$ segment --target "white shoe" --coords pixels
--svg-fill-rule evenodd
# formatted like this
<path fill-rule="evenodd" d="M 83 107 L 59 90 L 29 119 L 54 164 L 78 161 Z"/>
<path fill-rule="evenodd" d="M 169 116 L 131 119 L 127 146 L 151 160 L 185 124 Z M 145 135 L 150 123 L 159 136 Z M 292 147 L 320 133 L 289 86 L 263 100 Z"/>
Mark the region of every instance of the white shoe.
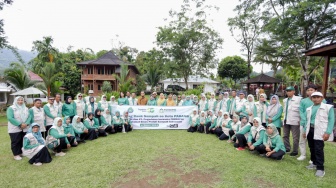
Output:
<path fill-rule="evenodd" d="M 313 164 L 313 163 L 310 159 L 309 164 Z"/>
<path fill-rule="evenodd" d="M 302 156 L 301 154 L 301 156 L 297 158 L 297 160 L 302 161 L 306 159 L 306 156 Z"/>
<path fill-rule="evenodd" d="M 18 155 L 13 157 L 15 158 L 13 159 L 18 160 L 23 160 L 21 159 L 23 158 Z"/>
<path fill-rule="evenodd" d="M 43 164 L 40 162 L 36 163 L 33 163 L 34 166 L 41 166 Z"/>
<path fill-rule="evenodd" d="M 55 156 L 65 156 L 67 154 L 63 152 L 58 152 L 60 153 L 56 153 Z"/>

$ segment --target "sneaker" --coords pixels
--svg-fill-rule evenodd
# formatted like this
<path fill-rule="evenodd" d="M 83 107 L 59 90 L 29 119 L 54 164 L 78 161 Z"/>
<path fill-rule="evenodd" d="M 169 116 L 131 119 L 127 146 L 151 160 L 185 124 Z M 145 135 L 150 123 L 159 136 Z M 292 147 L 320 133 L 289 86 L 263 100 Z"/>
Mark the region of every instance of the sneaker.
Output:
<path fill-rule="evenodd" d="M 312 170 L 312 169 L 316 169 L 316 165 L 312 164 L 311 164 L 307 166 L 306 167 L 306 168 Z"/>
<path fill-rule="evenodd" d="M 306 156 L 302 156 L 301 154 L 301 156 L 297 158 L 297 160 L 302 161 L 306 159 Z"/>
<path fill-rule="evenodd" d="M 299 154 L 295 152 L 293 152 L 289 154 L 291 155 L 289 156 L 297 156 Z"/>
<path fill-rule="evenodd" d="M 241 151 L 246 150 L 242 147 L 238 147 L 237 149 L 236 147 L 236 150 Z"/>
<path fill-rule="evenodd" d="M 323 178 L 321 177 L 324 177 L 325 173 L 325 171 L 321 170 L 317 170 L 315 174 L 315 176 Z"/>
<path fill-rule="evenodd" d="M 43 164 L 40 162 L 36 163 L 33 163 L 34 166 L 41 166 Z"/>
<path fill-rule="evenodd" d="M 65 156 L 67 154 L 63 152 L 58 152 L 60 153 L 56 153 L 55 156 Z"/>
<path fill-rule="evenodd" d="M 23 158 L 18 155 L 13 157 L 15 158 L 13 159 L 18 160 L 23 160 L 21 159 Z"/>

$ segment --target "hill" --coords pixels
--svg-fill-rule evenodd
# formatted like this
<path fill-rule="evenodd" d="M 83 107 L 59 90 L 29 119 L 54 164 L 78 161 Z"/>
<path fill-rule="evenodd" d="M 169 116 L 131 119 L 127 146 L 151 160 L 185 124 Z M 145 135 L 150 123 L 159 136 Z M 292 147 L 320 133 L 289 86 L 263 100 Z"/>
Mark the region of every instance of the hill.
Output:
<path fill-rule="evenodd" d="M 4 70 L 2 69 L 9 67 L 10 63 L 13 62 L 17 62 L 18 60 L 15 56 L 11 50 L 7 49 L 1 49 L 0 52 L 0 70 Z M 24 61 L 25 62 L 27 63 L 32 59 L 36 57 L 36 53 L 29 51 L 22 50 L 18 50 L 19 53 Z"/>

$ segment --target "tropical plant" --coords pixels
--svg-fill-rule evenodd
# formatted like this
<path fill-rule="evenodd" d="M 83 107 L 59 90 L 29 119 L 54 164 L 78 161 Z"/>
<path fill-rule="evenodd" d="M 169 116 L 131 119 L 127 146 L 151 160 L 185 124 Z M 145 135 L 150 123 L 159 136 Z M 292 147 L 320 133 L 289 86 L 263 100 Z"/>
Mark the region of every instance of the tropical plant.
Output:
<path fill-rule="evenodd" d="M 143 76 L 144 80 L 147 84 L 151 86 L 151 91 L 153 91 L 153 89 L 159 82 L 161 77 L 161 73 L 160 69 L 154 66 L 150 66 L 146 74 Z"/>
<path fill-rule="evenodd" d="M 122 64 L 121 67 L 120 75 L 114 74 L 113 75 L 116 79 L 118 82 L 118 91 L 123 92 L 125 92 L 124 93 L 128 91 L 131 92 L 135 92 L 135 88 L 132 82 L 135 80 L 132 78 L 127 78 L 129 72 L 127 64 Z"/>
<path fill-rule="evenodd" d="M 43 37 L 43 39 L 42 41 L 38 40 L 34 41 L 33 44 L 32 51 L 36 50 L 38 53 L 37 58 L 42 62 L 53 62 L 54 60 L 58 55 L 58 50 L 52 46 L 53 40 L 54 39 L 50 36 L 46 36 L 48 37 Z"/>
<path fill-rule="evenodd" d="M 108 81 L 104 81 L 102 85 L 102 91 L 105 93 L 112 92 L 112 87 L 110 82 Z"/>
<path fill-rule="evenodd" d="M 59 83 L 61 82 L 57 82 L 58 77 L 58 73 L 56 69 L 55 68 L 55 64 L 51 63 L 46 63 L 45 67 L 42 68 L 41 72 L 42 73 L 38 75 L 43 79 L 44 86 L 47 90 L 47 95 L 50 96 L 52 95 L 50 94 L 56 94 L 51 92 L 53 88 L 55 91 L 55 87 L 62 85 L 62 84 Z"/>
<path fill-rule="evenodd" d="M 14 62 L 15 63 L 11 63 L 10 67 L 4 70 L 4 79 L 15 86 L 16 88 L 21 90 L 32 86 L 36 83 L 30 79 L 26 71 L 24 66 L 20 63 Z"/>

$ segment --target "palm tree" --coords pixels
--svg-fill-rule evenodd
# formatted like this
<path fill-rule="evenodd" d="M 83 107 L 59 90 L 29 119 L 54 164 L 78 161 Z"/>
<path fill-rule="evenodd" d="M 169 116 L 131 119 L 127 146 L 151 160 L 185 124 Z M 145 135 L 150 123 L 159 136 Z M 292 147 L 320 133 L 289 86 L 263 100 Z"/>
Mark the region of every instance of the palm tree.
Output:
<path fill-rule="evenodd" d="M 37 56 L 40 61 L 45 62 L 53 62 L 54 58 L 58 56 L 58 50 L 52 46 L 53 40 L 54 39 L 50 36 L 46 36 L 48 37 L 43 37 L 43 40 L 41 41 L 37 40 L 33 42 L 33 46 L 32 51 L 36 50 L 38 53 L 38 55 Z"/>
<path fill-rule="evenodd" d="M 53 89 L 55 89 L 55 85 L 59 85 L 57 78 L 58 78 L 58 74 L 55 68 L 55 64 L 51 63 L 47 63 L 41 70 L 41 74 L 39 76 L 43 79 L 44 85 L 44 86 L 47 90 L 47 95 L 50 96 L 52 88 Z"/>
<path fill-rule="evenodd" d="M 154 66 L 150 66 L 148 71 L 144 76 L 144 78 L 143 76 L 145 82 L 151 86 L 151 92 L 153 89 L 153 87 L 157 86 L 158 82 L 159 83 L 161 76 L 161 72 L 158 68 Z"/>
<path fill-rule="evenodd" d="M 36 83 L 30 79 L 26 71 L 25 72 L 25 68 L 21 63 L 13 62 L 15 63 L 11 63 L 10 68 L 5 69 L 4 72 L 4 79 L 14 85 L 16 88 L 21 90 L 32 86 Z"/>
<path fill-rule="evenodd" d="M 130 92 L 135 92 L 136 90 L 134 86 L 132 83 L 133 79 L 132 78 L 128 78 L 127 80 L 127 76 L 129 72 L 128 67 L 128 65 L 124 64 L 122 64 L 121 67 L 120 75 L 114 74 L 113 75 L 116 79 L 118 82 L 119 89 L 118 90 L 125 93 L 125 92 L 129 91 Z"/>

